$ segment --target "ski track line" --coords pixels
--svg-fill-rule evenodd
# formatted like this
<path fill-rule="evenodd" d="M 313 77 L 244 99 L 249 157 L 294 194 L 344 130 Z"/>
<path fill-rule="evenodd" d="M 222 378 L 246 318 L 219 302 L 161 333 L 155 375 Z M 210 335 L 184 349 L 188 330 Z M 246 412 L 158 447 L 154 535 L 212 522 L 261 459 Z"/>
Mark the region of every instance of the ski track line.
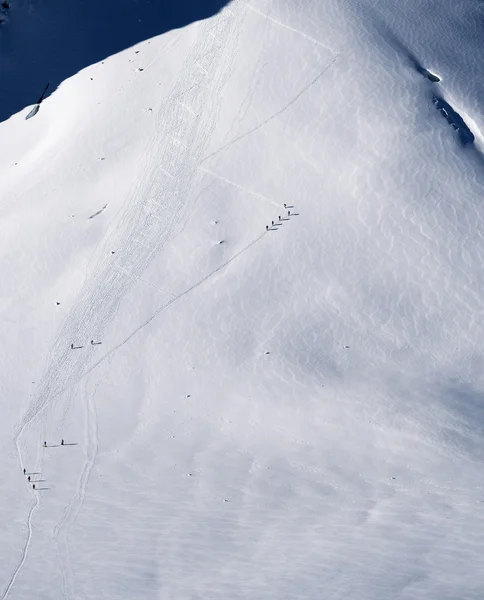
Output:
<path fill-rule="evenodd" d="M 30 508 L 27 519 L 27 528 L 28 532 L 26 541 L 23 548 L 22 553 L 21 559 L 18 564 L 13 573 L 0 599 L 1 600 L 5 600 L 8 596 L 14 584 L 16 579 L 22 568 L 27 558 L 30 545 L 32 537 L 32 522 L 33 516 L 40 503 L 38 494 L 36 491 L 35 496 L 36 500 L 34 505 Z"/>
<path fill-rule="evenodd" d="M 176 295 L 170 292 L 163 290 L 162 289 L 147 281 L 140 277 L 139 276 L 138 280 L 143 283 L 153 288 L 161 293 L 165 294 L 163 295 L 168 295 L 174 297 L 176 297 Z"/>
<path fill-rule="evenodd" d="M 325 68 L 311 81 L 298 92 L 295 97 L 278 111 L 271 116 L 248 131 L 229 142 L 205 157 L 200 163 L 200 165 L 206 161 L 230 146 L 257 131 L 285 112 L 303 96 L 310 88 L 314 86 L 335 63 L 341 54 L 337 53 Z"/>
<path fill-rule="evenodd" d="M 128 241 L 124 254 L 126 258 L 122 262 L 122 268 L 117 267 L 110 262 L 103 261 L 91 279 L 95 280 L 93 283 L 86 285 L 81 295 L 80 307 L 79 312 L 81 312 L 77 321 L 77 331 L 73 331 L 74 328 L 66 325 L 58 337 L 58 345 L 62 344 L 63 354 L 66 359 L 71 363 L 75 361 L 70 350 L 65 350 L 66 346 L 66 338 L 76 339 L 75 335 L 82 340 L 88 338 L 87 332 L 79 332 L 81 328 L 86 329 L 86 324 L 92 323 L 97 321 L 97 326 L 90 325 L 95 331 L 97 335 L 104 329 L 113 314 L 117 312 L 119 302 L 121 297 L 125 294 L 132 283 L 136 280 L 138 275 L 147 265 L 155 252 L 157 252 L 169 236 L 174 225 L 179 212 L 180 212 L 179 205 L 177 205 L 168 228 L 166 228 L 161 241 L 158 224 L 162 222 L 166 223 L 166 216 L 163 211 L 166 210 L 166 205 L 161 206 L 161 220 L 152 214 L 157 207 L 157 202 L 148 196 L 147 202 L 140 202 L 138 189 L 136 189 L 130 202 L 136 206 L 141 204 L 141 209 L 136 212 L 133 226 L 128 225 L 120 228 L 124 234 L 122 242 L 127 239 Z M 193 126 L 186 128 L 185 136 L 189 142 L 194 140 L 199 142 L 198 147 L 193 153 L 187 146 L 181 146 L 187 150 L 181 153 L 183 154 L 182 159 L 191 153 L 195 154 L 192 160 L 192 165 L 187 166 L 183 160 L 181 162 L 181 173 L 177 173 L 178 177 L 182 182 L 178 190 L 171 194 L 164 193 L 163 196 L 173 196 L 184 197 L 187 185 L 183 185 L 183 180 L 189 179 L 188 175 L 195 172 L 198 166 L 198 161 L 203 149 L 208 142 L 206 132 L 206 130 L 212 130 L 215 125 L 217 120 L 212 110 L 208 117 L 208 123 L 203 122 L 204 127 L 198 127 L 199 124 L 197 120 L 195 132 Z M 46 401 L 46 396 L 58 396 L 60 391 L 67 388 L 60 381 L 58 365 L 52 364 L 50 369 L 51 373 L 46 376 L 47 382 L 44 386 L 47 393 L 41 395 L 24 418 L 24 423 L 32 419 L 39 411 L 41 407 Z M 184 78 L 188 81 L 186 86 L 182 77 L 180 77 L 171 96 L 179 99 L 181 91 L 179 88 L 186 89 L 187 87 L 193 90 L 194 86 L 189 87 L 188 84 L 193 81 L 192 72 Z M 219 75 L 219 80 L 215 90 L 208 87 L 205 91 L 204 97 L 199 100 L 202 108 L 206 102 L 206 96 L 214 96 L 216 91 L 220 94 L 225 78 Z M 80 357 L 76 365 L 72 365 L 70 373 L 81 372 L 85 369 L 85 365 L 79 364 L 88 362 L 88 357 L 83 360 Z M 144 260 L 135 261 L 138 254 L 137 249 L 148 245 L 150 246 Z M 162 121 L 169 120 L 169 117 L 173 115 L 173 108 L 170 104 L 162 113 L 160 118 Z M 153 194 L 157 196 L 158 201 L 161 194 L 156 176 L 154 182 L 157 186 Z M 139 176 L 137 188 L 143 187 L 142 191 L 145 191 L 147 185 L 140 183 L 146 178 Z M 227 75 L 230 73 L 229 64 L 225 61 L 225 67 L 223 75 Z M 223 19 L 227 29 L 231 21 L 230 17 Z M 150 245 L 146 243 L 150 237 L 157 241 Z M 120 288 L 118 293 L 113 295 L 112 291 L 113 287 Z M 96 312 L 96 306 L 102 305 L 104 310 Z M 84 352 L 73 356 L 85 357 L 88 354 Z M 165 154 L 165 148 L 161 148 L 162 151 L 157 154 L 162 156 Z M 205 139 L 200 140 L 201 136 L 199 130 L 197 136 L 197 130 L 202 129 L 202 135 Z M 186 126 L 187 120 L 184 115 L 182 124 Z M 231 54 L 235 54 L 235 45 L 233 45 Z M 110 245 L 118 247 L 122 244 L 114 243 Z M 128 271 L 131 276 L 129 282 L 125 281 L 128 279 Z M 191 67 L 195 64 L 192 56 Z M 218 27 L 218 22 L 210 28 Z M 57 384 L 57 390 L 53 389 L 56 382 Z M 171 133 L 175 127 L 169 127 Z M 217 55 L 217 52 L 212 52 L 211 55 Z M 202 48 L 202 52 L 206 52 L 206 48 Z M 97 297 L 93 292 L 97 289 Z M 98 302 L 92 300 L 93 295 Z M 181 159 L 178 155 L 173 158 Z M 72 313 L 69 318 L 72 322 Z M 61 347 L 58 353 L 62 353 Z M 181 145 L 177 144 L 178 150 Z M 150 169 L 153 170 L 151 162 Z M 195 86 L 198 91 L 199 86 Z M 168 191 L 173 192 L 173 188 Z M 131 230 L 126 233 L 126 229 Z M 104 308 L 108 304 L 108 309 Z M 56 354 L 53 349 L 52 354 Z M 119 258 L 118 263 L 122 261 Z M 63 377 L 65 383 L 66 377 Z M 163 140 L 167 139 L 166 135 Z M 162 192 L 167 191 L 163 189 Z"/>
<path fill-rule="evenodd" d="M 218 272 L 225 268 L 251 247 L 261 240 L 261 239 L 269 233 L 265 231 L 227 261 L 211 272 L 180 294 L 172 299 L 166 304 L 157 309 L 148 319 L 139 326 L 124 340 L 109 351 L 103 356 L 86 371 L 80 375 L 79 379 L 74 385 L 83 379 L 108 358 L 133 338 L 138 333 L 143 329 L 162 312 L 177 301 L 197 288 Z M 65 389 L 58 393 L 64 393 Z"/>
<path fill-rule="evenodd" d="M 271 204 L 280 208 L 281 204 L 274 201 L 256 192 L 242 186 L 222 176 L 217 174 L 210 170 L 206 169 L 202 167 L 198 167 L 201 171 L 211 175 L 216 178 L 237 188 L 245 192 L 261 199 Z"/>
<path fill-rule="evenodd" d="M 27 517 L 27 537 L 22 552 L 21 558 L 10 579 L 5 588 L 0 600 L 4 600 L 8 597 L 17 577 L 21 570 L 27 558 L 32 536 L 32 519 L 40 503 L 38 492 L 35 492 L 35 502 L 29 510 Z M 20 439 L 23 432 L 31 422 L 30 420 L 24 424 L 16 435 L 14 441 L 16 448 L 16 453 L 19 464 L 20 471 L 22 472 L 24 467 L 22 459 L 22 453 L 20 449 Z M 29 484 L 27 483 L 29 489 L 31 489 Z"/>
<path fill-rule="evenodd" d="M 270 22 L 267 18 L 260 34 L 261 42 L 261 46 L 245 93 L 238 110 L 231 123 L 224 135 L 221 143 L 224 145 L 239 135 L 243 123 L 251 106 L 258 87 L 264 78 L 263 72 L 266 64 L 263 60 L 264 53 L 267 49 L 268 43 L 267 29 L 269 26 Z M 222 157 L 221 155 L 218 160 L 214 161 L 212 169 L 210 170 L 200 166 L 197 168 L 202 172 L 210 174 L 215 178 L 248 193 L 260 198 L 266 202 L 278 206 L 274 201 L 254 191 L 244 187 L 216 173 L 219 162 Z M 269 8 L 269 13 L 271 12 L 271 8 Z"/>
<path fill-rule="evenodd" d="M 83 470 L 79 479 L 78 490 L 74 497 L 71 501 L 65 508 L 60 519 L 53 529 L 53 536 L 56 546 L 58 562 L 61 569 L 64 588 L 64 598 L 71 600 L 74 596 L 74 589 L 69 557 L 70 553 L 67 537 L 68 529 L 76 519 L 83 504 L 85 498 L 87 486 L 98 453 L 99 443 L 96 408 L 95 407 L 95 398 L 98 389 L 103 381 L 98 381 L 93 392 L 89 393 L 85 385 L 85 392 L 87 396 L 86 409 L 86 458 Z"/>
<path fill-rule="evenodd" d="M 20 441 L 27 429 L 52 401 L 83 378 L 76 375 L 80 372 L 90 373 L 94 367 L 85 370 L 95 351 L 72 351 L 67 347 L 70 340 L 83 345 L 91 337 L 100 337 L 118 310 L 120 301 L 170 236 L 188 209 L 187 200 L 192 179 L 217 120 L 223 88 L 231 72 L 231 65 L 237 54 L 238 35 L 245 13 L 236 6 L 230 11 L 220 11 L 222 16 L 206 25 L 200 25 L 200 36 L 187 57 L 171 92 L 163 103 L 158 116 L 158 126 L 147 148 L 146 159 L 115 230 L 103 240 L 100 250 L 115 247 L 125 251 L 116 254 L 116 262 L 107 259 L 101 260 L 81 290 L 78 301 L 67 317 L 50 351 L 47 365 L 37 396 L 17 425 L 14 438 L 19 464 L 23 465 Z M 10 592 L 14 582 L 25 561 L 32 536 L 31 520 L 40 501 L 36 494 L 36 503 L 29 513 L 28 520 L 29 532 L 21 560 L 0 600 L 5 600 Z M 176 108 L 176 98 L 187 95 L 187 87 L 194 93 L 193 103 L 198 110 Z M 197 61 L 203 54 L 212 58 L 201 74 Z M 169 136 L 175 129 L 188 143 L 176 143 Z M 45 434 L 47 415 L 43 412 L 40 435 Z M 160 182 L 160 171 L 174 175 Z M 37 463 L 41 465 L 43 448 L 39 448 Z M 116 264 L 122 264 L 124 269 L 116 268 Z"/>
<path fill-rule="evenodd" d="M 33 517 L 40 504 L 38 492 L 35 492 L 35 502 L 29 510 L 27 517 L 27 538 L 22 551 L 21 559 L 14 572 L 3 593 L 0 597 L 0 600 L 6 600 L 14 584 L 16 579 L 22 568 L 27 558 L 32 536 L 32 525 Z M 16 448 L 16 452 L 20 470 L 22 473 L 24 466 L 22 459 L 22 452 L 20 448 L 20 440 L 24 432 L 33 421 L 36 416 L 41 412 L 39 411 L 33 418 L 26 422 L 24 424 L 15 436 L 14 440 Z M 38 452 L 35 470 L 42 473 L 43 459 L 42 461 L 43 452 L 43 448 Z M 39 439 L 39 447 L 41 444 L 41 439 Z M 41 431 L 39 433 L 41 438 L 42 436 Z M 27 484 L 30 490 L 31 489 L 29 484 Z"/>
<path fill-rule="evenodd" d="M 286 29 L 298 34 L 309 41 L 333 53 L 333 54 L 337 54 L 333 49 L 325 45 L 321 42 L 305 33 L 299 30 L 272 17 L 256 8 L 252 4 L 245 3 L 248 8 L 252 11 L 279 26 Z"/>

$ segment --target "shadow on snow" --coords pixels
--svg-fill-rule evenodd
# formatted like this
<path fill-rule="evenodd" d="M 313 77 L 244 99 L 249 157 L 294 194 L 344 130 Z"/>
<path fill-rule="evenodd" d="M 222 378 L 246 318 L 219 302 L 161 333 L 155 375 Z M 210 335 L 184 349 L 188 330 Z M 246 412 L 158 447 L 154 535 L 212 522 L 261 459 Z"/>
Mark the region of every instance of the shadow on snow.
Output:
<path fill-rule="evenodd" d="M 442 433 L 445 440 L 457 449 L 473 455 L 483 456 L 482 448 L 484 417 L 484 395 L 481 390 L 475 389 L 470 383 L 453 378 L 446 382 L 440 393 L 441 400 L 446 408 L 452 415 L 451 425 L 443 428 Z"/>

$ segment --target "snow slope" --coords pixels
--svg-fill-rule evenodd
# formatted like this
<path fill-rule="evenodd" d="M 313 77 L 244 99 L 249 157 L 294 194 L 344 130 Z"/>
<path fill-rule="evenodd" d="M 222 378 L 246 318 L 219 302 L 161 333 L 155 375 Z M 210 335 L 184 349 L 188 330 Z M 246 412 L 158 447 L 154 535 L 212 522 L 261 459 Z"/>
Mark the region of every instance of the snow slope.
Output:
<path fill-rule="evenodd" d="M 37 101 L 43 95 L 46 99 L 65 80 L 83 69 L 123 50 L 172 30 L 215 15 L 228 4 L 229 0 L 179 0 L 175 2 L 156 2 L 152 0 L 105 0 L 94 2 L 78 0 L 3 0 L 0 4 L 0 72 L 2 76 L 2 85 L 0 89 L 0 122 L 23 109 L 26 105 Z M 90 88 L 84 87 L 82 98 Z"/>
<path fill-rule="evenodd" d="M 406 3 L 266 0 L 251 3 L 235 0 L 214 17 L 142 42 L 79 72 L 43 102 L 35 118 L 24 120 L 31 107 L 0 124 L 2 354 L 0 359 L 2 520 L 0 547 L 1 600 L 26 598 L 193 599 L 478 599 L 483 590 L 483 400 L 482 137 L 480 62 L 477 50 L 482 4 L 424 1 Z M 24 466 L 38 485 L 34 492 L 21 474 Z"/>

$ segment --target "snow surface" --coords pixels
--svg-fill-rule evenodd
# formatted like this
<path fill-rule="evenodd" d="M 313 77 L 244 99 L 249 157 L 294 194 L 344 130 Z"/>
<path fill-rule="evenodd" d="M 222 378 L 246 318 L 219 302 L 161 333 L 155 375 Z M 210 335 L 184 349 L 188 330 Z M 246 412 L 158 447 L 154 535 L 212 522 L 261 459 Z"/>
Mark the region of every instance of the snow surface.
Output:
<path fill-rule="evenodd" d="M 34 117 L 26 120 L 32 105 L 0 124 L 1 420 L 1 476 L 0 599 L 201 599 L 481 599 L 484 590 L 483 391 L 483 116 L 484 87 L 479 49 L 483 3 L 419 0 L 404 2 L 235 0 L 213 17 L 136 44 L 80 71 L 47 97 Z M 34 492 L 22 474 L 24 466 L 38 485 Z"/>

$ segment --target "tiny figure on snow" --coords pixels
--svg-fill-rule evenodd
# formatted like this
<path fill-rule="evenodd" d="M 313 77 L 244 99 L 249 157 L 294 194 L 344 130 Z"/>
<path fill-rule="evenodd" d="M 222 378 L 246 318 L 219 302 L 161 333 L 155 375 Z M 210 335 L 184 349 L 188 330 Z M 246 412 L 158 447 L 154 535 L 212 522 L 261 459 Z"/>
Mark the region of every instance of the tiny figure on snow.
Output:
<path fill-rule="evenodd" d="M 26 470 L 24 467 L 23 472 L 24 476 L 26 474 Z"/>
<path fill-rule="evenodd" d="M 28 476 L 28 480 L 30 483 L 31 478 L 32 477 Z"/>
<path fill-rule="evenodd" d="M 266 231 L 268 231 L 269 228 L 267 224 L 265 227 L 266 227 Z"/>
<path fill-rule="evenodd" d="M 47 447 L 46 441 L 44 441 L 43 446 L 46 447 Z"/>
<path fill-rule="evenodd" d="M 35 484 L 32 484 L 32 487 L 35 491 Z"/>
<path fill-rule="evenodd" d="M 287 215 L 290 216 L 291 214 L 290 210 L 289 209 Z"/>
<path fill-rule="evenodd" d="M 285 202 L 284 204 L 284 208 L 287 208 L 287 206 Z"/>
<path fill-rule="evenodd" d="M 74 349 L 74 345 L 72 342 L 70 347 L 72 348 L 70 349 Z"/>
<path fill-rule="evenodd" d="M 94 345 L 94 340 L 91 340 L 90 344 L 91 342 L 91 345 Z"/>
<path fill-rule="evenodd" d="M 274 226 L 274 221 L 271 221 L 271 225 Z"/>
<path fill-rule="evenodd" d="M 64 439 L 61 440 L 61 445 L 64 445 Z"/>
<path fill-rule="evenodd" d="M 281 216 L 278 216 L 278 221 L 281 221 Z"/>

